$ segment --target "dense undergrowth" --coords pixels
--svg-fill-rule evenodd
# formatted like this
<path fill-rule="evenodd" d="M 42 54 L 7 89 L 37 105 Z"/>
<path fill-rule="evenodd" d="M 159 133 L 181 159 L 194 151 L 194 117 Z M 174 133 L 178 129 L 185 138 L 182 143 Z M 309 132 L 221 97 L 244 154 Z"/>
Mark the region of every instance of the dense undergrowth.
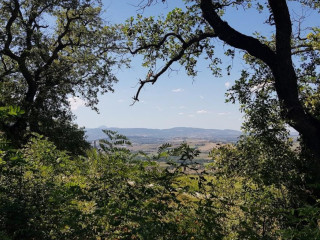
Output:
<path fill-rule="evenodd" d="M 21 149 L 15 149 L 2 137 L 1 144 L 0 186 L 0 238 L 4 240 L 80 239 L 208 239 L 320 239 L 318 221 L 320 209 L 316 198 L 311 204 L 308 200 L 312 195 L 304 188 L 303 173 L 297 171 L 294 165 L 301 162 L 296 152 L 286 146 L 292 144 L 275 138 L 278 151 L 270 151 L 258 137 L 244 137 L 235 145 L 227 145 L 211 151 L 212 163 L 207 166 L 205 171 L 196 172 L 196 163 L 192 160 L 200 152 L 184 144 L 177 148 L 173 148 L 168 144 L 161 145 L 157 156 L 147 156 L 142 153 L 132 153 L 122 146 L 130 143 L 125 137 L 112 132 L 107 132 L 110 139 L 103 142 L 100 149 L 89 149 L 84 156 L 73 156 L 64 151 L 58 150 L 55 145 L 44 137 L 36 134 Z M 160 168 L 156 162 L 160 157 L 170 161 L 174 156 L 179 156 L 184 164 L 172 162 L 169 169 Z M 306 200 L 302 200 L 303 193 Z"/>

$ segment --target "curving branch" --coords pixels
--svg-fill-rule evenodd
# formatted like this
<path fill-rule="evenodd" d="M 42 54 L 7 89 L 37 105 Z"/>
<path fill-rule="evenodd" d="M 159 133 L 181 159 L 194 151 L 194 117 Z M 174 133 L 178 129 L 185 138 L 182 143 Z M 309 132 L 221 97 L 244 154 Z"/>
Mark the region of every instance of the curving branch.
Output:
<path fill-rule="evenodd" d="M 152 47 L 159 48 L 165 43 L 166 39 L 170 36 L 174 36 L 178 38 L 182 43 L 182 45 L 180 51 L 174 56 L 176 57 L 171 58 L 165 65 L 158 73 L 154 75 L 151 73 L 148 74 L 147 79 L 143 80 L 140 79 L 139 83 L 140 85 L 135 96 L 133 98 L 134 101 L 133 104 L 137 101 L 139 101 L 139 96 L 141 91 L 145 84 L 149 83 L 153 84 L 157 81 L 159 77 L 167 71 L 173 63 L 180 60 L 184 55 L 186 50 L 194 44 L 196 44 L 205 39 L 210 38 L 216 37 L 218 36 L 214 33 L 203 33 L 196 36 L 187 41 L 184 40 L 181 36 L 174 33 L 170 33 L 165 35 L 159 43 L 146 45 L 137 49 L 133 51 L 130 52 L 133 54 L 137 53 L 140 51 L 152 48 Z"/>
<path fill-rule="evenodd" d="M 270 0 L 268 1 L 276 30 L 276 50 L 275 52 L 266 45 L 262 43 L 257 39 L 243 34 L 235 30 L 222 20 L 215 10 L 212 0 L 200 0 L 200 6 L 204 18 L 214 30 L 220 39 L 229 45 L 246 51 L 252 56 L 261 60 L 269 66 L 274 77 L 275 88 L 279 99 L 282 117 L 303 136 L 307 145 L 318 159 L 320 159 L 320 121 L 305 109 L 299 99 L 298 85 L 298 81 L 292 60 L 292 48 L 291 44 L 292 32 L 292 24 L 286 0 Z M 316 175 L 320 180 L 320 161 L 314 166 L 317 171 Z"/>
<path fill-rule="evenodd" d="M 144 50 L 146 50 L 154 47 L 154 48 L 158 49 L 164 44 L 168 37 L 173 36 L 177 38 L 182 44 L 186 44 L 186 43 L 183 38 L 179 35 L 175 33 L 168 33 L 156 44 L 147 44 L 138 48 L 134 50 L 129 49 L 131 48 L 126 48 L 126 50 L 129 50 L 132 55 L 136 54 L 141 51 Z"/>
<path fill-rule="evenodd" d="M 59 52 L 61 51 L 68 46 L 72 46 L 75 45 L 72 41 L 68 43 L 63 43 L 62 40 L 70 31 L 70 26 L 73 21 L 81 19 L 81 15 L 72 18 L 68 17 L 68 9 L 66 13 L 67 22 L 65 26 L 64 27 L 64 31 L 59 34 L 55 43 L 53 44 L 56 45 L 57 45 L 53 51 L 52 54 L 41 68 L 40 66 L 35 73 L 35 77 L 36 75 L 38 77 L 41 73 L 49 68 L 53 62 L 53 61 L 57 59 L 58 57 Z"/>
<path fill-rule="evenodd" d="M 251 55 L 255 57 L 260 59 L 269 65 L 275 65 L 275 60 L 276 54 L 266 45 L 262 43 L 257 39 L 253 37 L 240 33 L 230 26 L 227 22 L 223 21 L 216 11 L 216 7 L 211 0 L 200 0 L 200 7 L 202 11 L 204 19 L 206 20 L 213 29 L 217 35 L 219 39 L 220 39 L 229 45 L 239 49 L 245 50 Z"/>
<path fill-rule="evenodd" d="M 140 10 L 142 10 L 146 8 L 146 7 L 150 7 L 151 5 L 156 4 L 161 1 L 163 3 L 167 2 L 167 0 L 141 0 L 136 7 L 139 7 Z M 218 2 L 214 3 L 214 5 L 216 8 L 217 9 L 221 9 L 221 8 L 233 5 L 241 5 L 244 3 L 241 1 L 235 0 L 237 1 L 231 1 L 223 3 L 223 4 Z"/>
<path fill-rule="evenodd" d="M 11 28 L 15 20 L 18 18 L 20 5 L 19 4 L 18 0 L 15 0 L 14 3 L 14 9 L 11 8 L 11 6 L 8 6 L 9 9 L 10 7 L 11 13 L 12 13 L 5 27 L 6 31 L 7 38 L 5 42 L 4 47 L 0 52 L 2 54 L 4 54 L 15 60 L 17 60 L 20 58 L 12 52 L 10 48 L 13 38 Z"/>

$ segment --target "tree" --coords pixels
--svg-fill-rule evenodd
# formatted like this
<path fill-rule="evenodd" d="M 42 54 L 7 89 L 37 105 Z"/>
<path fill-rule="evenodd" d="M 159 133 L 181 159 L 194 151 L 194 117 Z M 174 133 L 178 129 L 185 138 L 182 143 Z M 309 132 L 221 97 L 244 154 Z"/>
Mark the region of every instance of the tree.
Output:
<path fill-rule="evenodd" d="M 74 97 L 83 99 L 87 105 L 96 110 L 97 94 L 112 91 L 112 84 L 117 81 L 116 77 L 112 74 L 111 69 L 117 62 L 110 56 L 110 52 L 114 51 L 113 45 L 116 38 L 109 27 L 105 25 L 101 18 L 101 4 L 99 0 L 65 0 L 61 1 L 55 0 L 4 0 L 0 4 L 0 106 L 12 105 L 21 107 L 25 113 L 13 121 L 1 121 L 0 128 L 14 142 L 20 144 L 25 141 L 25 132 L 36 132 L 46 135 L 64 149 L 72 150 L 72 144 L 67 144 L 73 137 L 86 145 L 83 139 L 84 132 L 71 122 L 75 118 L 70 109 L 70 98 Z"/>
<path fill-rule="evenodd" d="M 189 75 L 195 76 L 197 59 L 203 52 L 211 62 L 210 66 L 216 76 L 221 74 L 221 58 L 214 53 L 215 48 L 214 39 L 220 39 L 225 46 L 229 46 L 225 52 L 227 56 L 234 57 L 236 48 L 244 53 L 244 60 L 252 67 L 250 71 L 243 71 L 242 76 L 237 82 L 238 90 L 235 94 L 244 105 L 259 92 L 265 94 L 264 99 L 272 99 L 273 106 L 278 108 L 277 113 L 282 120 L 299 132 L 306 147 L 317 160 L 312 163 L 313 174 L 320 180 L 320 135 L 319 92 L 319 26 L 310 27 L 307 32 L 299 29 L 294 34 L 292 28 L 293 22 L 291 18 L 287 1 L 283 0 L 254 1 L 246 0 L 233 1 L 225 0 L 216 1 L 208 0 L 186 0 L 186 10 L 174 9 L 166 17 L 156 20 L 152 17 L 143 18 L 140 14 L 135 21 L 132 17 L 123 28 L 123 32 L 127 35 L 128 40 L 127 47 L 132 54 L 143 54 L 145 58 L 144 65 L 150 69 L 146 78 L 140 81 L 140 86 L 133 100 L 138 101 L 140 92 L 144 85 L 149 83 L 154 84 L 163 73 L 169 70 L 175 62 L 184 65 Z M 246 35 L 231 27 L 223 18 L 224 13 L 232 8 L 240 7 L 244 9 L 253 8 L 260 12 L 266 12 L 269 16 L 265 22 L 275 28 L 272 36 L 260 36 L 257 32 L 254 37 Z M 295 1 L 295 3 L 318 12 L 320 8 L 318 1 Z M 158 1 L 148 0 L 140 4 L 142 8 Z M 158 59 L 165 65 L 157 71 L 155 66 Z M 260 91 L 251 91 L 258 88 Z M 229 73 L 230 66 L 226 69 Z"/>

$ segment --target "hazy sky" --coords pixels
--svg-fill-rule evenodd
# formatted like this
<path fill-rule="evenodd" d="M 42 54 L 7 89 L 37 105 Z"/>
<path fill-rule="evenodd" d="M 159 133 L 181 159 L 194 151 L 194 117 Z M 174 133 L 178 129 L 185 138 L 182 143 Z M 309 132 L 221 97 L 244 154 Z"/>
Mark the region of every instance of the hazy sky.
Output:
<path fill-rule="evenodd" d="M 89 108 L 83 106 L 84 104 L 80 99 L 72 104 L 73 111 L 77 117 L 76 121 L 80 126 L 84 126 L 88 128 L 98 127 L 102 125 L 110 127 L 140 127 L 153 128 L 192 127 L 224 129 L 234 129 L 239 130 L 242 122 L 242 115 L 237 104 L 225 103 L 225 93 L 228 87 L 230 87 L 239 76 L 241 70 L 244 66 L 238 54 L 233 63 L 233 69 L 230 76 L 227 75 L 221 78 L 216 78 L 212 76 L 206 62 L 200 61 L 198 65 L 199 75 L 193 79 L 185 74 L 184 68 L 176 65 L 177 72 L 163 75 L 154 85 L 145 87 L 140 94 L 140 101 L 131 107 L 132 99 L 137 89 L 137 85 L 139 78 L 146 76 L 148 70 L 141 67 L 141 58 L 137 57 L 133 58 L 132 68 L 128 69 L 124 68 L 115 72 L 119 80 L 115 87 L 115 92 L 106 94 L 100 97 L 100 102 L 98 106 L 100 114 L 96 113 Z M 257 14 L 253 11 L 249 11 L 244 14 L 235 11 L 225 16 L 225 19 L 229 21 L 230 25 L 248 34 L 261 29 L 269 35 L 272 29 L 263 23 L 265 16 Z M 141 0 L 103 0 L 106 11 L 106 20 L 112 23 L 119 23 L 124 21 L 128 17 L 136 14 L 138 8 L 134 6 Z M 170 0 L 168 4 L 159 4 L 145 10 L 144 14 L 153 15 L 164 14 L 176 6 L 183 6 L 181 0 Z M 223 55 L 222 45 L 218 45 L 218 47 Z"/>

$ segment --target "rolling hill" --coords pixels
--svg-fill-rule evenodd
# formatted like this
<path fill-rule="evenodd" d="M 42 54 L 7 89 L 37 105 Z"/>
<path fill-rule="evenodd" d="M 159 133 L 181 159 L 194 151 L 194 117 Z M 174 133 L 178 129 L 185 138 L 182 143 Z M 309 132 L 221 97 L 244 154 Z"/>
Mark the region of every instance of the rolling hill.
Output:
<path fill-rule="evenodd" d="M 159 129 L 137 128 L 110 128 L 103 126 L 102 127 L 96 128 L 86 129 L 87 140 L 91 142 L 92 141 L 102 139 L 106 136 L 102 130 L 105 129 L 116 131 L 126 136 L 134 142 L 143 143 L 148 143 L 163 142 L 174 139 L 205 139 L 210 141 L 221 142 L 235 142 L 242 133 L 239 131 L 227 129 L 222 130 L 220 129 L 206 129 L 198 128 L 182 127 L 178 127 L 167 129 Z"/>

